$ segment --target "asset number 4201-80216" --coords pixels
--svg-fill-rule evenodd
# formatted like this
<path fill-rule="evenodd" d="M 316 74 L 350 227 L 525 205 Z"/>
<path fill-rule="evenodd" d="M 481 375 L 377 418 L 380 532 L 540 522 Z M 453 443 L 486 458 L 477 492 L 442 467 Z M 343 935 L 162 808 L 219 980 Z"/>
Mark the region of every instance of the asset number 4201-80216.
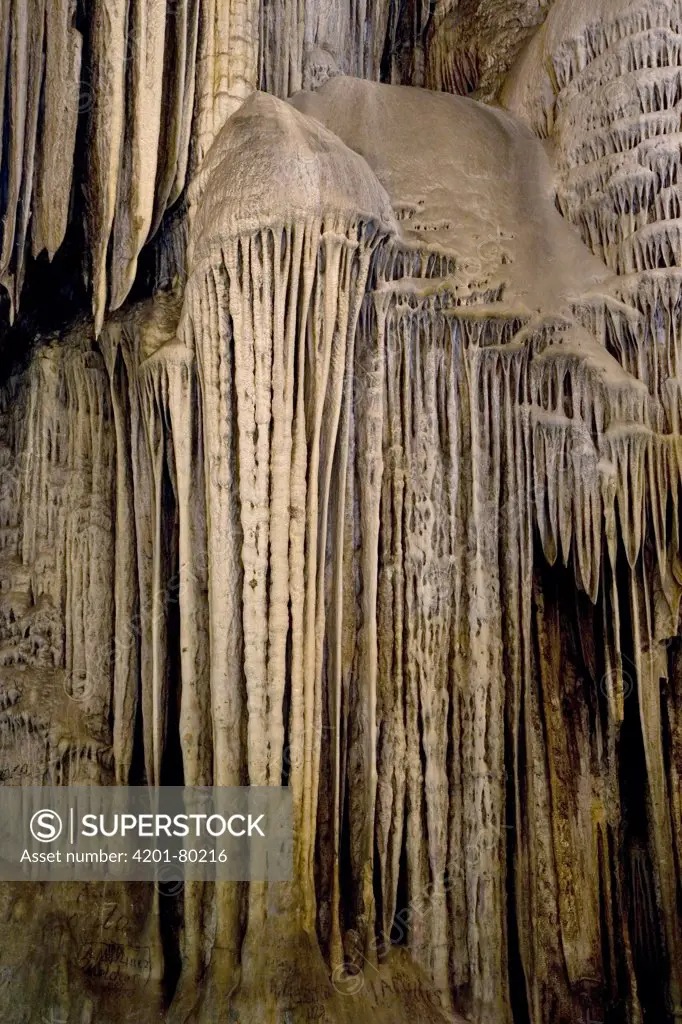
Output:
<path fill-rule="evenodd" d="M 174 853 L 167 850 L 152 849 L 136 850 L 131 859 L 140 863 L 188 863 L 192 864 L 199 863 L 227 863 L 228 855 L 226 850 L 203 849 L 184 849 Z"/>

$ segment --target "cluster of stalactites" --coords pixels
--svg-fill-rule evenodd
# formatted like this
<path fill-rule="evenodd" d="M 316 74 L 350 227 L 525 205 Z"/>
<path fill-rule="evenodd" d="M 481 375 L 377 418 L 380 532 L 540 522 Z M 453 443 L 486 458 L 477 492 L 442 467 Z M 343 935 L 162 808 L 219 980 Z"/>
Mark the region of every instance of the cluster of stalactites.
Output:
<path fill-rule="evenodd" d="M 27 777 L 34 784 L 104 784 L 111 774 L 111 752 L 106 726 L 92 730 L 92 721 L 107 723 L 111 702 L 111 635 L 114 612 L 114 542 L 111 510 L 115 485 L 115 453 L 108 380 L 103 360 L 89 342 L 87 326 L 77 324 L 66 338 L 45 340 L 27 368 L 4 385 L 0 404 L 3 443 L 0 494 L 0 518 L 2 522 L 1 588 L 3 595 L 0 623 L 3 641 L 0 657 L 4 674 L 0 704 L 0 762 L 11 778 L 19 762 L 31 767 Z"/>
<path fill-rule="evenodd" d="M 654 552 L 659 588 L 665 598 L 657 629 L 661 637 L 675 631 L 679 598 L 679 546 L 677 515 L 680 478 L 680 361 L 679 340 L 682 239 L 679 230 L 679 148 L 682 101 L 682 8 L 678 2 L 627 5 L 614 1 L 597 21 L 578 17 L 579 9 L 561 0 L 554 7 L 506 86 L 506 105 L 525 118 L 540 135 L 553 135 L 556 144 L 557 202 L 563 215 L 578 226 L 585 242 L 617 274 L 602 301 L 595 295 L 576 303 L 574 313 L 618 367 L 606 374 L 590 372 L 592 382 L 569 373 L 561 349 L 549 349 L 530 371 L 537 396 L 535 488 L 540 531 L 546 556 L 553 563 L 560 553 L 567 562 L 571 545 L 576 548 L 577 581 L 594 600 L 599 590 L 604 537 L 612 566 L 621 547 L 633 572 L 646 545 Z M 588 393 L 591 410 L 580 410 Z"/>
<path fill-rule="evenodd" d="M 553 134 L 557 145 L 557 201 L 562 213 L 579 227 L 584 241 L 618 275 L 679 266 L 682 243 L 679 228 L 680 200 L 679 153 L 682 101 L 682 10 L 677 2 L 634 5 L 593 22 L 577 23 L 568 32 L 561 27 L 572 15 L 566 3 L 557 4 L 509 83 L 505 97 L 509 108 L 525 117 L 541 135 Z"/>
<path fill-rule="evenodd" d="M 606 553 L 614 570 L 621 548 L 634 571 L 647 541 L 655 552 L 659 583 L 668 610 L 656 625 L 662 636 L 676 619 L 680 590 L 679 533 L 676 526 L 682 450 L 678 433 L 680 394 L 670 384 L 674 366 L 666 363 L 666 355 L 675 358 L 674 327 L 679 296 L 662 270 L 656 273 L 661 277 L 654 312 L 636 300 L 631 283 L 623 282 L 623 298 L 629 298 L 628 306 L 611 296 L 590 295 L 573 302 L 573 317 L 533 317 L 511 308 L 467 305 L 449 291 L 447 279 L 387 281 L 382 285 L 385 301 L 391 296 L 393 320 L 399 315 L 406 345 L 414 345 L 418 334 L 448 323 L 456 351 L 476 355 L 489 380 L 516 367 L 517 385 L 509 391 L 510 414 L 518 420 L 519 437 L 526 422 L 529 436 L 529 471 L 526 497 L 513 497 L 514 506 L 527 499 L 527 509 L 549 563 L 573 564 L 577 585 L 596 603 L 603 587 L 602 560 Z M 642 319 L 661 324 L 660 310 L 668 307 L 669 346 L 642 345 Z M 510 503 L 505 500 L 490 513 L 506 528 Z"/>
<path fill-rule="evenodd" d="M 18 309 L 28 256 L 46 251 L 50 260 L 64 241 L 72 208 L 84 217 L 87 249 L 86 278 L 91 282 L 96 328 L 100 331 L 107 306 L 115 310 L 125 299 L 135 278 L 138 257 L 147 240 L 155 233 L 166 210 L 173 205 L 227 117 L 256 86 L 258 57 L 258 4 L 250 0 L 229 6 L 210 0 L 92 0 L 84 24 L 78 21 L 76 0 L 7 0 L 0 10 L 0 114 L 9 129 L 0 141 L 0 164 L 4 183 L 1 194 L 0 282 L 9 293 L 11 317 Z M 85 203 L 74 201 L 75 185 L 82 185 Z M 82 132 L 84 158 L 79 158 L 75 138 Z"/>
<path fill-rule="evenodd" d="M 633 351 L 610 351 L 616 319 L 613 309 L 606 320 L 601 317 L 603 333 L 598 341 L 574 326 L 561 337 L 554 327 L 552 344 L 536 343 L 527 370 L 527 397 L 532 433 L 530 504 L 545 556 L 551 565 L 560 557 L 566 565 L 572 560 L 578 585 L 596 603 L 602 587 L 602 557 L 606 551 L 613 571 L 622 549 L 633 571 L 647 542 L 655 553 L 661 588 L 667 602 L 666 629 L 676 620 L 679 597 L 679 534 L 677 523 L 682 449 L 679 435 L 664 430 L 672 412 L 677 417 L 678 394 L 673 396 L 665 410 L 623 359 Z"/>
<path fill-rule="evenodd" d="M 343 387 L 352 377 L 354 331 L 369 270 L 371 254 L 380 236 L 377 224 L 355 222 L 344 216 L 327 216 L 225 239 L 221 250 L 194 269 L 187 288 L 180 334 L 190 350 L 195 350 L 202 394 L 204 441 L 210 457 L 206 482 L 207 512 L 210 522 L 227 522 L 234 505 L 230 480 L 238 479 L 240 520 L 235 531 L 211 530 L 208 539 L 208 562 L 214 581 L 220 578 L 219 566 L 242 564 L 242 593 L 217 585 L 211 589 L 211 681 L 214 712 L 220 722 L 227 720 L 229 646 L 224 624 L 234 619 L 235 600 L 243 623 L 244 667 L 249 715 L 247 762 L 250 780 L 273 784 L 281 780 L 284 730 L 289 730 L 291 772 L 298 812 L 309 820 L 302 834 L 311 836 L 316 796 L 314 764 L 319 758 L 321 627 L 324 620 L 324 549 L 332 514 L 330 503 L 333 464 L 344 474 L 343 448 L 348 446 L 348 391 Z M 239 731 L 215 733 L 219 747 L 239 745 Z M 283 722 L 284 687 L 291 685 L 290 723 Z M 234 750 L 215 762 L 224 766 L 239 764 L 242 754 Z M 287 634 L 292 644 L 290 678 L 287 669 Z M 241 535 L 240 552 L 231 549 Z M 238 422 L 229 425 L 235 408 Z M 312 488 L 305 481 L 320 481 Z"/>
<path fill-rule="evenodd" d="M 280 3 L 262 3 L 260 10 L 261 34 L 262 43 L 260 88 L 284 99 L 302 88 L 315 88 L 331 76 L 342 74 L 379 81 L 382 57 L 386 46 L 387 36 L 394 37 L 397 29 L 397 19 L 389 17 L 389 5 L 382 0 L 369 0 L 364 4 L 349 5 L 336 2 L 321 4 L 311 0 L 280 0 Z"/>

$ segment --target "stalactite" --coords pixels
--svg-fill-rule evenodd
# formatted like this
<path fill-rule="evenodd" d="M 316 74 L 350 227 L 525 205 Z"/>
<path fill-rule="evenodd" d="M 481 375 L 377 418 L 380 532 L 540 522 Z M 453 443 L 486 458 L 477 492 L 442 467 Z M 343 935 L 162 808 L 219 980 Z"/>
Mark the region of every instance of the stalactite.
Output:
<path fill-rule="evenodd" d="M 80 89 L 82 38 L 73 25 L 76 8 L 76 0 L 46 5 L 45 60 L 43 95 L 42 135 L 35 179 L 35 202 L 32 224 L 32 249 L 34 258 L 46 249 L 51 259 L 64 241 L 68 221 L 78 114 L 83 98 Z M 58 147 L 48 143 L 51 128 L 61 143 Z"/>
<path fill-rule="evenodd" d="M 120 172 L 120 164 L 124 133 L 126 65 L 120 58 L 125 51 L 127 4 L 122 0 L 110 4 L 97 0 L 92 13 L 92 107 L 89 114 L 88 181 L 89 188 L 87 232 L 92 261 L 93 308 L 97 333 L 101 332 L 107 303 L 107 252 L 114 220 Z"/>
<path fill-rule="evenodd" d="M 111 291 L 111 309 L 119 307 L 129 292 L 136 274 L 137 256 L 145 243 L 151 226 L 154 203 L 153 183 L 156 179 L 160 124 L 163 104 L 164 47 L 166 28 L 166 2 L 157 2 L 149 5 L 139 0 L 130 7 L 126 32 L 130 39 L 130 67 L 125 69 L 132 84 L 126 106 L 125 134 L 120 144 L 121 175 L 117 189 L 115 222 L 113 228 Z"/>

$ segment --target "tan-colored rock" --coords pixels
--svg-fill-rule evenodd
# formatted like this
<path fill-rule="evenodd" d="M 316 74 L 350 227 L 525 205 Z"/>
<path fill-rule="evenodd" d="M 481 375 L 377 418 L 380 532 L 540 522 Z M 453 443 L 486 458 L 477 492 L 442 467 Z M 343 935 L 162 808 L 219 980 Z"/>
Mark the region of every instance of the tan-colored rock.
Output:
<path fill-rule="evenodd" d="M 8 2 L 0 14 L 0 106 L 3 110 L 1 276 L 17 311 L 23 287 L 34 305 L 7 338 L 32 344 L 0 381 L 0 778 L 7 783 L 289 786 L 294 803 L 294 869 L 291 883 L 189 883 L 171 898 L 142 886 L 0 886 L 0 1016 L 14 1024 L 111 1021 L 432 1024 L 550 1024 L 603 1019 L 628 1024 L 674 1020 L 681 998 L 682 705 L 680 691 L 680 388 L 679 3 L 587 3 L 411 5 L 412 25 L 379 0 L 358 6 L 182 0 L 96 0 L 84 25 L 71 3 Z M 147 950 L 149 969 L 119 991 L 89 978 L 77 950 L 97 936 Z M 438 90 L 496 92 L 493 52 L 509 60 L 523 37 L 546 16 L 501 90 L 502 109 Z M 60 314 L 52 287 L 81 310 L 66 327 L 34 328 Z M 79 122 L 68 103 L 85 79 L 93 91 Z M 89 267 L 89 290 L 77 293 L 69 256 Z M 382 74 L 434 86 L 434 91 L 367 81 Z M 64 132 L 65 161 L 55 161 L 55 132 Z"/>

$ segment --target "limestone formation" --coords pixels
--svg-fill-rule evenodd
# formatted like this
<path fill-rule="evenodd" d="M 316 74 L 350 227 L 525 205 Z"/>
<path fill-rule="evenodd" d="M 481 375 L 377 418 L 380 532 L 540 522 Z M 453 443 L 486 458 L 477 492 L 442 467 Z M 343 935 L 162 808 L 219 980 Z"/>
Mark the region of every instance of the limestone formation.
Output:
<path fill-rule="evenodd" d="M 295 814 L 291 883 L 0 883 L 0 1017 L 11 1024 L 108 1022 L 474 1024 L 670 1024 L 682 1015 L 682 554 L 680 550 L 682 249 L 681 156 L 682 6 L 678 0 L 345 2 L 337 0 L 5 0 L 0 12 L 0 359 L 0 774 L 4 785 L 289 786 Z M 146 952 L 112 984 L 82 953 L 95 942 Z"/>

